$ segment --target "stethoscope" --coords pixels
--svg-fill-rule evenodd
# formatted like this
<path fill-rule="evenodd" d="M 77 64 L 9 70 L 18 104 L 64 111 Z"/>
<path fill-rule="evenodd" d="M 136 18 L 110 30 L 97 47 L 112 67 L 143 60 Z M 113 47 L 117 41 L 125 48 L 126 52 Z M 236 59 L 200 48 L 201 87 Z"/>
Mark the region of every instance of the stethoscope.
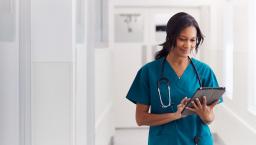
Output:
<path fill-rule="evenodd" d="M 172 100 L 170 92 L 170 81 L 166 76 L 165 78 L 163 74 L 164 72 L 164 63 L 166 62 L 166 58 L 164 58 L 161 64 L 161 69 L 160 78 L 157 83 L 158 88 L 157 88 L 160 101 L 162 109 L 163 108 L 167 108 L 171 106 L 172 104 Z M 168 91 L 168 103 L 166 106 L 163 102 L 160 89 L 161 82 L 163 85 L 163 82 L 166 83 Z M 202 85 L 200 77 L 196 68 L 191 58 L 188 55 L 188 59 L 189 59 L 196 74 L 197 78 L 199 82 L 200 87 L 202 87 Z"/>
<path fill-rule="evenodd" d="M 166 58 L 164 58 L 161 64 L 161 69 L 160 78 L 157 83 L 158 87 L 159 88 L 157 88 L 160 100 L 161 105 L 163 109 L 166 108 L 170 107 L 170 105 L 173 110 L 172 105 L 172 101 L 170 91 L 170 81 L 166 76 L 165 78 L 163 74 L 164 72 L 164 64 L 166 60 Z M 166 83 L 167 84 L 168 92 L 168 100 L 169 100 L 167 105 L 164 104 L 162 98 L 160 88 L 160 86 L 162 82 Z M 202 84 L 199 74 L 191 58 L 188 55 L 188 59 L 189 59 L 196 74 L 197 78 L 199 82 L 200 88 L 203 87 Z M 195 145 L 199 145 L 198 144 L 200 140 L 200 136 L 198 134 L 193 138 Z M 176 126 L 177 128 L 177 125 L 175 122 Z"/>

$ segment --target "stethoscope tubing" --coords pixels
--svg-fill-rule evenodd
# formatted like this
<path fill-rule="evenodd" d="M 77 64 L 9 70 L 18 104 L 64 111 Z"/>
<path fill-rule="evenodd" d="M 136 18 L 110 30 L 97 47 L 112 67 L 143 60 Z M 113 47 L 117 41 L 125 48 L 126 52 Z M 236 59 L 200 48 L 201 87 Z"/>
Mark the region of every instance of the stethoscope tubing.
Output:
<path fill-rule="evenodd" d="M 167 108 L 171 106 L 172 104 L 172 100 L 170 92 L 170 81 L 166 76 L 165 78 L 163 74 L 164 72 L 164 63 L 166 62 L 166 58 L 165 57 L 161 63 L 161 67 L 160 78 L 157 82 L 158 89 L 157 87 L 157 89 L 160 101 L 162 108 Z M 167 105 L 163 103 L 162 97 L 161 94 L 160 86 L 161 82 L 166 82 L 168 89 L 168 100 L 169 100 Z M 191 58 L 188 55 L 188 59 L 189 59 L 196 74 L 197 78 L 199 82 L 200 87 L 202 87 L 202 83 L 198 72 Z"/>
<path fill-rule="evenodd" d="M 173 109 L 171 105 L 172 105 L 172 100 L 170 92 L 170 81 L 166 76 L 165 78 L 163 74 L 164 72 L 164 64 L 166 60 L 166 58 L 164 58 L 161 64 L 161 67 L 160 78 L 157 82 L 158 89 L 157 87 L 159 97 L 160 99 L 161 107 L 163 108 L 167 108 L 171 106 L 172 110 Z M 161 81 L 165 81 L 168 87 L 168 98 L 169 100 L 167 105 L 164 104 L 162 98 L 160 88 Z M 199 74 L 191 58 L 188 55 L 188 59 L 189 59 L 196 74 L 200 87 L 201 88 L 203 87 Z M 194 143 L 197 145 L 199 143 L 200 139 L 199 135 L 196 135 L 194 138 Z M 176 130 L 177 129 L 177 125 L 175 121 Z"/>

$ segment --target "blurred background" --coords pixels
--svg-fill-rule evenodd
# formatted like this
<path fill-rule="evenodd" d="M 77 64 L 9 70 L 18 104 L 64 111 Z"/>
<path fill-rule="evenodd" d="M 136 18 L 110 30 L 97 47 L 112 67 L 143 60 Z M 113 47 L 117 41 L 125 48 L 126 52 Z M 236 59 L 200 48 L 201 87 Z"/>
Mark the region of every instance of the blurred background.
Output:
<path fill-rule="evenodd" d="M 224 86 L 228 89 L 224 97 L 224 102 L 215 108 L 216 120 L 210 125 L 216 145 L 254 145 L 256 141 L 256 49 L 255 45 L 256 39 L 256 4 L 254 0 L 108 0 L 0 0 L 0 145 L 147 145 L 148 127 L 137 127 L 135 120 L 135 105 L 125 99 L 128 90 L 139 68 L 146 63 L 152 61 L 155 53 L 160 49 L 158 45 L 165 40 L 165 27 L 169 18 L 177 12 L 184 11 L 194 16 L 198 22 L 205 36 L 205 40 L 198 53 L 192 55 L 210 65 L 213 69 L 218 79 L 220 86 Z"/>

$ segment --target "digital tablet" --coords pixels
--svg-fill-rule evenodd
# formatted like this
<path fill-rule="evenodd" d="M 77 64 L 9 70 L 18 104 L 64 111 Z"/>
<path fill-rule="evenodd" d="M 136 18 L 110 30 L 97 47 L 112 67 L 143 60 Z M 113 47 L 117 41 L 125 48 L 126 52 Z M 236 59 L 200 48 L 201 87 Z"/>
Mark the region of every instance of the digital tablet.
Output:
<path fill-rule="evenodd" d="M 203 96 L 206 96 L 207 104 L 207 105 L 211 105 L 213 103 L 217 100 L 219 100 L 222 95 L 223 95 L 225 91 L 225 87 L 218 87 L 214 88 L 208 87 L 205 87 L 201 88 L 197 89 L 197 90 L 191 99 L 187 104 L 186 106 L 181 113 L 183 113 L 181 114 L 185 116 L 188 115 L 193 114 L 195 113 L 185 108 L 187 107 L 191 107 L 192 108 L 193 106 L 191 102 L 192 101 L 196 99 L 197 97 L 202 103 Z"/>

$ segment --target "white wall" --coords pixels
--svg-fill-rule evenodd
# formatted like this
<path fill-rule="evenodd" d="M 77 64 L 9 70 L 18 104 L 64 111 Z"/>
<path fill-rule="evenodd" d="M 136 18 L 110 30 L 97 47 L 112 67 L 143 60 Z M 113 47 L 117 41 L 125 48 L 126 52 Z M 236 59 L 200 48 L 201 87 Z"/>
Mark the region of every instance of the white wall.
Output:
<path fill-rule="evenodd" d="M 112 63 L 111 59 L 112 57 L 111 52 L 106 48 L 99 48 L 101 49 L 96 49 L 95 54 L 95 145 L 106 145 L 110 144 L 111 140 L 111 138 L 114 134 L 114 129 L 113 116 L 114 118 L 113 109 L 113 102 L 114 100 L 112 95 L 111 94 L 111 90 L 113 90 L 112 85 L 113 87 L 112 82 L 113 78 L 111 77 L 112 71 L 111 67 Z"/>
<path fill-rule="evenodd" d="M 4 44 L 0 42 L 0 97 L 0 129 L 1 127 L 0 134 L 0 144 L 3 145 L 7 145 L 11 144 L 14 145 L 18 145 L 19 143 L 19 76 L 19 65 L 18 58 L 19 60 L 18 54 L 19 52 L 17 44 L 13 43 L 14 44 Z"/>
<path fill-rule="evenodd" d="M 19 103 L 19 26 L 19 12 L 18 5 L 17 1 L 13 1 L 11 5 L 8 0 L 3 0 L 0 4 L 0 28 L 0 59 L 0 145 L 19 145 Z"/>
<path fill-rule="evenodd" d="M 32 65 L 31 74 L 31 115 L 32 137 L 32 145 L 71 145 L 73 140 L 73 98 L 73 46 L 74 37 L 73 36 L 72 21 L 73 23 L 72 14 L 72 0 L 46 0 L 42 1 L 38 0 L 33 0 L 31 3 L 31 60 Z"/>

